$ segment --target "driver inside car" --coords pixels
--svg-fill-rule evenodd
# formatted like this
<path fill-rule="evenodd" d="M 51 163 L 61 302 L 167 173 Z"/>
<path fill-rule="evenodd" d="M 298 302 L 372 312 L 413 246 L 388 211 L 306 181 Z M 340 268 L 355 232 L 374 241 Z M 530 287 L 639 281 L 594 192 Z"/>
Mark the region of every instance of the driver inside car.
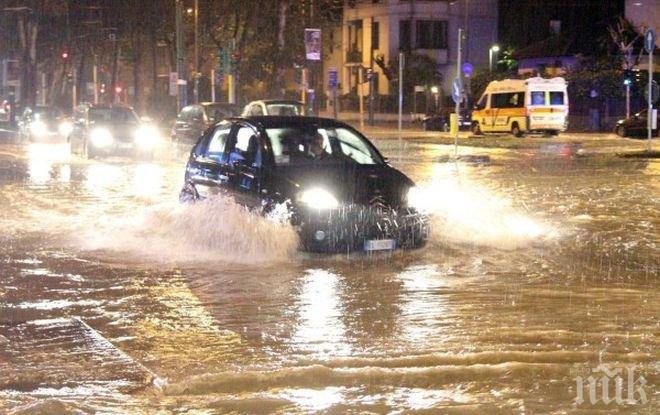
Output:
<path fill-rule="evenodd" d="M 312 159 L 319 160 L 326 159 L 329 155 L 325 148 L 324 143 L 324 137 L 320 133 L 316 133 L 310 141 L 308 149 L 308 156 Z"/>

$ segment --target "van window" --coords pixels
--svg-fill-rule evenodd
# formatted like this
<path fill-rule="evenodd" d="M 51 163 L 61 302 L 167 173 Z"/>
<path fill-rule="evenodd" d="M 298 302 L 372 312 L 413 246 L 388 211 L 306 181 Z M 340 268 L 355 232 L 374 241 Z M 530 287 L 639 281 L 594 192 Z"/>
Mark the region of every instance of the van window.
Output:
<path fill-rule="evenodd" d="M 532 91 L 531 94 L 531 105 L 545 105 L 545 92 L 543 91 Z"/>
<path fill-rule="evenodd" d="M 564 105 L 564 92 L 560 91 L 554 91 L 550 92 L 550 105 Z"/>
<path fill-rule="evenodd" d="M 509 107 L 509 106 L 508 102 L 511 94 L 505 93 L 496 93 L 491 95 L 491 108 L 505 108 Z"/>
<path fill-rule="evenodd" d="M 514 93 L 510 94 L 508 105 L 509 107 L 516 108 L 520 108 L 524 107 L 524 93 L 522 92 L 517 92 L 519 93 Z"/>
<path fill-rule="evenodd" d="M 475 107 L 476 107 L 477 110 L 481 110 L 485 108 L 487 103 L 488 98 L 488 94 L 484 94 L 477 103 Z"/>

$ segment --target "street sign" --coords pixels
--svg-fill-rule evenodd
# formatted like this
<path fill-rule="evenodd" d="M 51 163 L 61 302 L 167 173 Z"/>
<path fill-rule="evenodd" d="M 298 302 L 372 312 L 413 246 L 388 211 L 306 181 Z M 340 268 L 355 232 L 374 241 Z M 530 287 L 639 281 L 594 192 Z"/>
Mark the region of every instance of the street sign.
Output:
<path fill-rule="evenodd" d="M 656 34 L 654 30 L 652 29 L 648 29 L 645 34 L 644 39 L 644 46 L 647 53 L 652 53 L 655 48 Z"/>
<path fill-rule="evenodd" d="M 178 73 L 176 72 L 170 72 L 169 77 L 169 95 L 172 96 L 177 96 L 178 92 L 177 84 L 178 78 Z"/>
<path fill-rule="evenodd" d="M 651 104 L 655 104 L 660 96 L 660 88 L 657 82 L 654 79 L 649 89 L 649 85 L 647 84 L 644 91 L 644 95 L 647 102 L 649 102 L 649 90 L 651 90 L 652 98 Z"/>
<path fill-rule="evenodd" d="M 461 102 L 463 87 L 462 83 L 461 78 L 457 77 L 453 79 L 452 86 L 452 97 L 453 101 L 457 104 Z"/>
<path fill-rule="evenodd" d="M 470 77 L 472 75 L 474 68 L 472 64 L 468 62 L 464 62 L 462 66 L 462 72 L 466 77 Z"/>
<path fill-rule="evenodd" d="M 334 89 L 338 87 L 338 72 L 336 68 L 330 68 L 328 71 L 328 85 L 330 89 Z"/>
<path fill-rule="evenodd" d="M 321 30 L 313 28 L 305 28 L 304 35 L 304 40 L 306 55 L 307 60 L 320 61 L 321 59 Z"/>

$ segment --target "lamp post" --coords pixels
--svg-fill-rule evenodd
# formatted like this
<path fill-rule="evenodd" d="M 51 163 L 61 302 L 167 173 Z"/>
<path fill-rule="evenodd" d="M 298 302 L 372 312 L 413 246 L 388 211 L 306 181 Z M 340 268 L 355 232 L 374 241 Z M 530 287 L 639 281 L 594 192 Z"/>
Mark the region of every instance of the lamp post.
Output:
<path fill-rule="evenodd" d="M 194 102 L 197 103 L 199 102 L 199 28 L 199 4 L 198 0 L 195 0 L 194 5 L 194 91 L 193 89 L 194 96 Z"/>
<path fill-rule="evenodd" d="M 500 49 L 498 45 L 494 45 L 489 48 L 489 70 L 492 74 L 493 68 L 493 53 L 495 53 L 499 52 Z"/>

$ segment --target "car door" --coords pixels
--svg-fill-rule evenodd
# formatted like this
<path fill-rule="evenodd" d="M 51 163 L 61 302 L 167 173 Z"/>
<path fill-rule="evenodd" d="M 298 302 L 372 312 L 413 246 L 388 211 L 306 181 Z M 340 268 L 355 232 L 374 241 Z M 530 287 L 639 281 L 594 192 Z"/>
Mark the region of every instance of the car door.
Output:
<path fill-rule="evenodd" d="M 187 177 L 194 185 L 200 196 L 205 197 L 210 197 L 219 194 L 224 194 L 231 190 L 229 186 L 231 175 L 231 167 L 228 161 L 227 144 L 230 140 L 231 135 L 234 125 L 230 123 L 222 123 L 200 141 L 200 148 L 194 150 L 191 162 L 188 167 Z"/>
<path fill-rule="evenodd" d="M 261 207 L 261 196 L 260 198 L 263 161 L 265 150 L 264 138 L 257 128 L 246 122 L 238 122 L 237 127 L 233 133 L 229 148 L 228 159 L 231 166 L 230 183 L 236 202 L 251 209 L 255 209 Z"/>

